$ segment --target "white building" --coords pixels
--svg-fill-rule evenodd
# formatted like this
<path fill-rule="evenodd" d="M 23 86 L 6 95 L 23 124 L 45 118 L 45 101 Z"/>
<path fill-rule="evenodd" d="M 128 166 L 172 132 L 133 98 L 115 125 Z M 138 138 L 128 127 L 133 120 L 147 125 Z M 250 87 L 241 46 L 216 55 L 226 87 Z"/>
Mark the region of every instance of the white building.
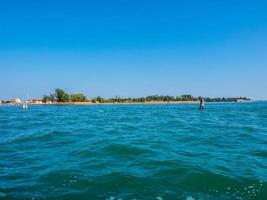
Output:
<path fill-rule="evenodd" d="M 20 104 L 22 101 L 18 98 L 13 98 L 15 99 L 11 99 L 11 103 L 14 104 Z"/>
<path fill-rule="evenodd" d="M 46 104 L 52 104 L 54 102 L 50 101 L 46 101 Z"/>
<path fill-rule="evenodd" d="M 238 99 L 235 101 L 240 102 L 247 102 L 252 100 L 244 99 Z"/>
<path fill-rule="evenodd" d="M 41 99 L 33 99 L 26 101 L 31 104 L 43 104 L 43 100 Z"/>

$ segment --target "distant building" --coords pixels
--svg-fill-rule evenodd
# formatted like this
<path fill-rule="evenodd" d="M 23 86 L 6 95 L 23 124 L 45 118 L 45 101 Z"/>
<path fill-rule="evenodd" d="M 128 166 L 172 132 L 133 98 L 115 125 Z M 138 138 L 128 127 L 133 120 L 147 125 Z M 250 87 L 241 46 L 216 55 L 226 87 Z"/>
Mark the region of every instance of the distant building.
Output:
<path fill-rule="evenodd" d="M 33 104 L 43 104 L 43 99 L 31 99 L 27 101 L 28 103 Z"/>
<path fill-rule="evenodd" d="M 236 99 L 236 102 L 247 102 L 251 100 L 248 99 Z"/>
<path fill-rule="evenodd" d="M 13 98 L 15 99 L 11 99 L 10 102 L 13 104 L 20 104 L 22 101 L 18 98 Z"/>

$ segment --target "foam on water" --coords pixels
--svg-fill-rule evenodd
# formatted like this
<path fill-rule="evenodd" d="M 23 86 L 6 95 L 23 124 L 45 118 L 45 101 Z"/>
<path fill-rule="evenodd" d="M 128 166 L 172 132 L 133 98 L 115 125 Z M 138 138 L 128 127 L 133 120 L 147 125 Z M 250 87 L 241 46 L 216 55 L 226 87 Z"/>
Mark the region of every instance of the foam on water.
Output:
<path fill-rule="evenodd" d="M 189 196 L 185 198 L 187 199 L 185 200 L 195 200 L 193 197 Z"/>

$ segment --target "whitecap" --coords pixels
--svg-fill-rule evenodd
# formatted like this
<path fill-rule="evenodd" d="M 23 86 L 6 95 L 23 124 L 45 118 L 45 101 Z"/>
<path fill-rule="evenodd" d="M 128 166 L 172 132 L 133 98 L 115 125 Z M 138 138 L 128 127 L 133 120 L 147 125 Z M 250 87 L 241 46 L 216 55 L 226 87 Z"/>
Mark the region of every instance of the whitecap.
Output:
<path fill-rule="evenodd" d="M 191 196 L 189 196 L 185 198 L 187 199 L 185 200 L 194 200 L 196 199 Z"/>
<path fill-rule="evenodd" d="M 110 196 L 110 197 L 105 200 L 115 200 L 115 197 L 114 196 Z"/>

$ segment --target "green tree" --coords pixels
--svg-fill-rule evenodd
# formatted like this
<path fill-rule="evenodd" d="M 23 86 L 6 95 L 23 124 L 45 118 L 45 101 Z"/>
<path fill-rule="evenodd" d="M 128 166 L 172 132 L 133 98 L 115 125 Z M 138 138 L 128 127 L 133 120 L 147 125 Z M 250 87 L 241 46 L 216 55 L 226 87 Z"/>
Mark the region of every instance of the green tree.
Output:
<path fill-rule="evenodd" d="M 69 100 L 69 95 L 66 93 L 65 92 L 63 89 L 56 89 L 55 91 L 56 97 L 58 102 L 68 102 Z"/>
<path fill-rule="evenodd" d="M 52 101 L 51 96 L 45 95 L 43 97 L 43 102 L 45 102 L 45 103 L 49 101 Z"/>
<path fill-rule="evenodd" d="M 181 99 L 184 101 L 192 101 L 193 99 L 192 95 L 181 95 Z"/>
<path fill-rule="evenodd" d="M 54 102 L 57 100 L 55 92 L 54 94 L 50 94 L 51 101 Z"/>
<path fill-rule="evenodd" d="M 86 96 L 80 93 L 76 94 L 71 94 L 71 96 L 70 97 L 72 102 L 85 102 L 87 100 Z"/>
<path fill-rule="evenodd" d="M 96 96 L 96 101 L 100 103 L 104 103 L 105 101 L 105 99 L 99 96 L 97 98 Z"/>

